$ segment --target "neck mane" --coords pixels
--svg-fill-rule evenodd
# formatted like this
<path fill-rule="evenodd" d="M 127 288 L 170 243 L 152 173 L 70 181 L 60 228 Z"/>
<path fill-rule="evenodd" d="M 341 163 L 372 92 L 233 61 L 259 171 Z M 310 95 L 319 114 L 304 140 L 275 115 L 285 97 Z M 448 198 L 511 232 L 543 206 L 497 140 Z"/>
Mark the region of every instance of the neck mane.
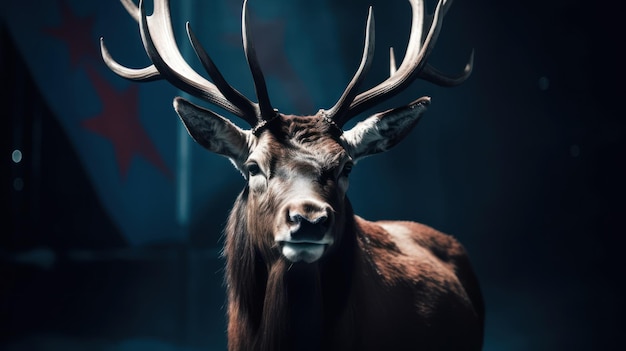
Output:
<path fill-rule="evenodd" d="M 245 214 L 245 189 L 236 202 L 226 228 L 226 278 L 229 302 L 229 337 L 232 349 L 269 350 L 324 350 L 325 339 L 334 333 L 336 322 L 336 317 L 349 307 L 349 299 L 352 282 L 352 272 L 357 254 L 356 231 L 352 207 L 346 197 L 343 220 L 337 221 L 343 228 L 340 239 L 320 261 L 310 264 L 299 263 L 295 264 L 288 261 L 273 247 L 259 243 L 254 234 L 246 231 L 248 218 Z"/>

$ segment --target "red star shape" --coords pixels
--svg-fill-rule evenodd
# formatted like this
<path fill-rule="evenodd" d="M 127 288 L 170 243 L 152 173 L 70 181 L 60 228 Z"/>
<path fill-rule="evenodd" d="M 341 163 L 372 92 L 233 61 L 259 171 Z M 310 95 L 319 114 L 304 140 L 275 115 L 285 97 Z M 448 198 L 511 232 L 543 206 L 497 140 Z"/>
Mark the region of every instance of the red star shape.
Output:
<path fill-rule="evenodd" d="M 97 41 L 91 35 L 94 22 L 94 16 L 90 16 L 83 18 L 78 18 L 72 11 L 66 1 L 60 1 L 61 19 L 61 23 L 56 27 L 45 28 L 44 31 L 48 34 L 63 41 L 67 44 L 69 49 L 70 59 L 72 66 L 76 66 L 83 58 L 98 58 Z"/>
<path fill-rule="evenodd" d="M 121 174 L 123 179 L 127 174 L 134 155 L 140 155 L 149 161 L 169 178 L 171 177 L 171 172 L 161 158 L 150 138 L 145 131 L 139 119 L 138 96 L 138 85 L 131 85 L 126 91 L 118 92 L 103 79 L 93 68 L 89 67 L 87 72 L 102 102 L 103 110 L 99 115 L 83 121 L 82 126 L 87 129 L 106 138 L 112 142 Z"/>

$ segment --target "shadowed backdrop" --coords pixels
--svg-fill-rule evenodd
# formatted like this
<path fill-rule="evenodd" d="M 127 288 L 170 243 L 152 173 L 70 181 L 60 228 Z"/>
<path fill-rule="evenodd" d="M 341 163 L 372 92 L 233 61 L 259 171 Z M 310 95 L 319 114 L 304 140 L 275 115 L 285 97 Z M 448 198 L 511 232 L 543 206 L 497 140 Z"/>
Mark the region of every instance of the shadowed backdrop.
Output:
<path fill-rule="evenodd" d="M 245 181 L 226 159 L 207 152 L 188 138 L 172 108 L 172 97 L 182 94 L 164 82 L 134 84 L 112 74 L 100 60 L 98 42 L 101 36 L 117 61 L 134 68 L 148 65 L 137 26 L 118 1 L 39 0 L 1 3 L 0 43 L 1 101 L 2 226 L 0 230 L 0 348 L 8 350 L 225 350 L 225 298 L 222 283 L 221 234 L 229 209 Z M 624 259 L 620 252 L 624 244 L 626 125 L 620 106 L 621 59 L 617 52 L 618 11 L 609 4 L 591 5 L 578 1 L 518 1 L 456 0 L 448 13 L 430 62 L 445 72 L 459 72 L 474 49 L 476 63 L 471 78 L 460 87 L 442 88 L 418 81 L 401 94 L 366 114 L 402 105 L 424 94 L 433 97 L 431 106 L 412 134 L 393 150 L 361 161 L 352 173 L 349 195 L 357 214 L 368 219 L 406 219 L 422 222 L 457 237 L 467 248 L 484 291 L 487 311 L 485 350 L 611 350 L 617 347 L 617 334 L 622 330 Z M 410 7 L 405 0 L 294 1 L 250 0 L 255 39 L 273 104 L 285 113 L 311 114 L 333 105 L 359 65 L 368 6 L 373 4 L 376 21 L 376 57 L 364 88 L 378 83 L 388 75 L 388 48 L 393 45 L 398 59 L 403 55 L 409 33 Z M 198 71 L 203 72 L 185 38 L 184 25 L 187 20 L 230 83 L 254 100 L 253 88 L 241 45 L 241 1 L 172 0 L 172 17 L 181 51 Z M 436 2 L 427 0 L 427 13 L 431 13 Z"/>

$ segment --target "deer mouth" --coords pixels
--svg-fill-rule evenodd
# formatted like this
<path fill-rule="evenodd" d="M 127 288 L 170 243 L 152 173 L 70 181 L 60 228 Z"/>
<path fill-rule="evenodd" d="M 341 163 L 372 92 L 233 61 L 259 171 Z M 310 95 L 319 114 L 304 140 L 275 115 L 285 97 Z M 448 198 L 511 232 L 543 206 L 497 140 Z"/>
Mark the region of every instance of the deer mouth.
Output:
<path fill-rule="evenodd" d="M 290 261 L 295 263 L 298 262 L 313 263 L 321 258 L 330 243 L 327 241 L 322 240 L 322 241 L 313 242 L 297 241 L 282 241 L 278 242 L 282 255 Z"/>

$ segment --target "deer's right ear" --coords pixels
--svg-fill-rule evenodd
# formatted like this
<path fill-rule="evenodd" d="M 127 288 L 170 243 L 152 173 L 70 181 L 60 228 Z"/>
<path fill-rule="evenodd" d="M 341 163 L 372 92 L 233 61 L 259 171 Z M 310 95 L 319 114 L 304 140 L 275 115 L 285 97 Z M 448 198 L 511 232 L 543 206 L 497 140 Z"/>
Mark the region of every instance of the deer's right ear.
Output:
<path fill-rule="evenodd" d="M 243 169 L 243 164 L 247 159 L 250 153 L 250 147 L 254 137 L 250 131 L 243 130 L 230 121 L 214 112 L 196 105 L 180 97 L 176 97 L 173 102 L 174 108 L 180 117 L 188 132 L 195 141 L 207 149 L 218 154 L 228 157 L 240 171 Z"/>
<path fill-rule="evenodd" d="M 410 132 L 420 119 L 426 108 L 430 103 L 430 97 L 422 97 L 405 106 L 378 113 L 358 123 L 351 129 L 344 132 L 342 138 L 345 149 L 355 162 L 364 157 L 374 154 L 386 151 L 400 142 Z"/>

